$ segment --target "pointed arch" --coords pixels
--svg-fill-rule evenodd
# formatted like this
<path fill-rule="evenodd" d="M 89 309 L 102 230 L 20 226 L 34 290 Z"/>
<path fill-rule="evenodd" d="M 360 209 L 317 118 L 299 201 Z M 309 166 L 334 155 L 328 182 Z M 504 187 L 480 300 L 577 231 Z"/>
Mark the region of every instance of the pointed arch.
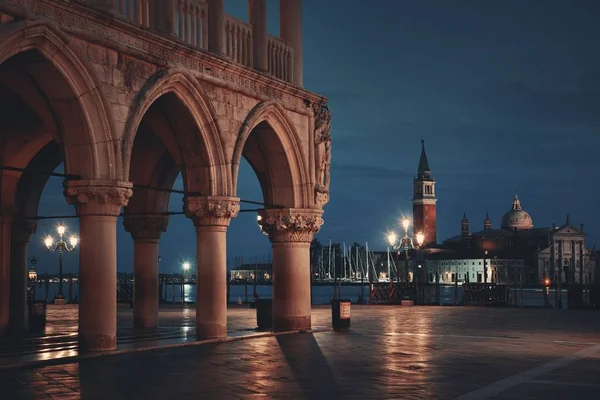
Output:
<path fill-rule="evenodd" d="M 0 27 L 0 64 L 19 57 L 32 58 L 37 62 L 42 61 L 31 75 L 43 89 L 56 116 L 65 157 L 66 168 L 69 173 L 82 175 L 86 179 L 120 179 L 121 168 L 113 150 L 113 120 L 110 109 L 89 66 L 79 56 L 70 38 L 48 22 L 15 21 Z"/>
<path fill-rule="evenodd" d="M 268 183 L 258 175 L 266 202 L 271 202 L 293 208 L 307 207 L 311 202 L 310 182 L 307 171 L 305 158 L 302 149 L 301 142 L 294 126 L 287 118 L 285 109 L 277 101 L 266 101 L 258 104 L 251 110 L 239 131 L 232 159 L 232 173 L 234 196 L 237 191 L 237 184 L 240 162 L 248 146 L 249 139 L 255 130 L 266 124 L 271 129 L 273 134 L 265 135 L 257 141 L 256 145 L 265 150 L 266 164 L 270 178 Z M 285 188 L 275 182 L 272 175 L 276 173 L 287 175 L 283 178 L 288 181 Z M 256 171 L 256 162 L 247 158 L 248 160 Z M 286 194 L 277 194 L 283 189 L 289 193 Z"/>
<path fill-rule="evenodd" d="M 215 195 L 226 194 L 231 186 L 225 166 L 226 162 L 219 129 L 216 120 L 216 113 L 208 97 L 197 80 L 185 70 L 177 69 L 172 69 L 160 72 L 151 77 L 139 93 L 130 112 L 124 132 L 123 155 L 124 176 L 129 177 L 131 169 L 130 165 L 134 141 L 142 120 L 152 105 L 164 96 L 170 94 L 175 96 L 183 105 L 192 118 L 197 129 L 202 146 L 197 150 L 201 152 L 202 161 L 210 176 L 210 191 L 205 195 Z"/>

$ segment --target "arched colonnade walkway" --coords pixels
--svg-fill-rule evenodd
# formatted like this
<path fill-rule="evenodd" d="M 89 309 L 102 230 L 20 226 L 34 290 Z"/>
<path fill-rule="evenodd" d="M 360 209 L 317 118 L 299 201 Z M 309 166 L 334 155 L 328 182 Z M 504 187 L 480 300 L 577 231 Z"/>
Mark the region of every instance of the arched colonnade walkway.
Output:
<path fill-rule="evenodd" d="M 124 213 L 123 224 L 134 240 L 135 305 L 134 320 L 137 327 L 157 327 L 158 320 L 158 243 L 161 233 L 167 231 L 169 191 L 181 171 L 185 193 L 183 209 L 197 233 L 197 335 L 201 338 L 226 337 L 226 229 L 240 211 L 240 199 L 236 197 L 237 176 L 241 158 L 246 158 L 258 177 L 267 207 L 259 211 L 262 227 L 272 241 L 274 277 L 274 330 L 310 329 L 310 303 L 309 243 L 322 224 L 322 207 L 328 201 L 329 112 L 322 97 L 299 90 L 304 97 L 310 97 L 304 109 L 294 109 L 280 101 L 239 93 L 233 88 L 205 82 L 190 69 L 155 67 L 145 76 L 106 79 L 108 74 L 123 75 L 136 63 L 119 62 L 103 70 L 81 54 L 87 49 L 55 27 L 44 23 L 13 21 L 0 26 L 0 153 L 2 169 L 0 187 L 0 334 L 26 327 L 27 245 L 35 231 L 38 202 L 49 175 L 63 161 L 67 175 L 64 192 L 66 201 L 74 205 L 80 224 L 80 290 L 79 339 L 82 350 L 104 350 L 116 348 L 116 279 L 117 257 L 116 227 L 120 213 Z"/>

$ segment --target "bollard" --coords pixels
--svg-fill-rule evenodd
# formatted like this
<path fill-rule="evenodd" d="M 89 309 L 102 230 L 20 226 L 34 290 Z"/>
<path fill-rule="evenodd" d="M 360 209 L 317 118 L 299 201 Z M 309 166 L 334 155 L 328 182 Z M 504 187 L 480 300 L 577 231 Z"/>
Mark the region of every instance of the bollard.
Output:
<path fill-rule="evenodd" d="M 272 311 L 273 305 L 272 299 L 266 299 L 256 298 L 254 304 L 255 304 L 257 320 L 257 325 L 259 330 L 267 330 L 272 329 L 273 324 L 272 323 L 273 315 Z"/>
<path fill-rule="evenodd" d="M 351 310 L 351 300 L 347 299 L 340 299 L 334 298 L 332 301 L 332 323 L 333 329 L 337 331 L 342 330 L 347 330 L 350 328 Z"/>

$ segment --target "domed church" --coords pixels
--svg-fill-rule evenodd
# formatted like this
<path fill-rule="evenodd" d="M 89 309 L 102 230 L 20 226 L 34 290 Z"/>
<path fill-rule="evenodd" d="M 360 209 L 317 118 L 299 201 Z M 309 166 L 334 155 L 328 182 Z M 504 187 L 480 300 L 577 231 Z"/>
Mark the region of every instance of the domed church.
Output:
<path fill-rule="evenodd" d="M 502 219 L 501 228 L 512 232 L 516 232 L 533 228 L 533 222 L 531 217 L 526 211 L 522 210 L 520 202 L 516 194 L 511 210 L 504 214 Z"/>
<path fill-rule="evenodd" d="M 487 258 L 518 259 L 523 260 L 524 267 L 524 281 L 529 284 L 539 284 L 547 279 L 555 282 L 559 279 L 564 283 L 594 283 L 596 262 L 593 251 L 585 247 L 585 232 L 582 225 L 578 228 L 573 226 L 568 215 L 564 224 L 560 226 L 534 228 L 533 219 L 522 207 L 520 200 L 516 194 L 511 208 L 503 215 L 499 229 L 494 229 L 487 213 L 481 230 L 470 233 L 466 212 L 461 220 L 461 234 L 448 239 L 438 248 L 440 252 L 464 258 L 475 258 L 483 255 Z"/>

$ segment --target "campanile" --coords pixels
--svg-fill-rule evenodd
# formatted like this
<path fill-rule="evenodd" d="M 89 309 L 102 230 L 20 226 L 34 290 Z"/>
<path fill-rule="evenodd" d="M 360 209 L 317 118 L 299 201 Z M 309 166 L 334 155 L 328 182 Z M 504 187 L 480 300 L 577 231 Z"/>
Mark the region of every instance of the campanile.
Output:
<path fill-rule="evenodd" d="M 437 243 L 436 232 L 436 204 L 437 200 L 435 194 L 435 180 L 431 173 L 426 154 L 423 139 L 422 142 L 422 149 L 417 174 L 413 182 L 413 220 L 414 234 L 420 231 L 425 234 L 424 246 Z"/>

